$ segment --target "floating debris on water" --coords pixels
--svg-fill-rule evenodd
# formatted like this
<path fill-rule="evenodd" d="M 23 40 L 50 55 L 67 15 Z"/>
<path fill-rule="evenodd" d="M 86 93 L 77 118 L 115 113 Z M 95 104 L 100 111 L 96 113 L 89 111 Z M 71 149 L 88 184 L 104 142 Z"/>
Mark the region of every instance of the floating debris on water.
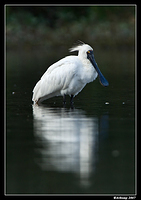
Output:
<path fill-rule="evenodd" d="M 105 102 L 106 105 L 110 104 L 108 103 L 110 102 Z"/>

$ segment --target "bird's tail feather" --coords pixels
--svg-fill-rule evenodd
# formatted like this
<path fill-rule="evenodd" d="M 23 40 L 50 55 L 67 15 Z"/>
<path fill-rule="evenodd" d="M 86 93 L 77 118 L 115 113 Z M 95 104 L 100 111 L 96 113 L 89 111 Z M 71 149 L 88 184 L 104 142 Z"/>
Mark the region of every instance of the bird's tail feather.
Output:
<path fill-rule="evenodd" d="M 34 103 L 38 103 L 36 104 L 40 103 L 46 99 L 52 98 L 52 97 L 56 96 L 60 96 L 61 95 L 59 91 L 55 91 L 51 93 L 49 93 L 43 96 L 42 94 L 41 96 L 41 84 L 42 84 L 41 80 L 39 81 L 38 81 L 33 90 L 33 94 L 32 101 L 34 101 Z"/>
<path fill-rule="evenodd" d="M 38 81 L 33 90 L 33 92 L 32 101 L 36 102 L 36 100 L 37 102 L 40 96 L 40 87 L 41 81 L 42 80 Z"/>

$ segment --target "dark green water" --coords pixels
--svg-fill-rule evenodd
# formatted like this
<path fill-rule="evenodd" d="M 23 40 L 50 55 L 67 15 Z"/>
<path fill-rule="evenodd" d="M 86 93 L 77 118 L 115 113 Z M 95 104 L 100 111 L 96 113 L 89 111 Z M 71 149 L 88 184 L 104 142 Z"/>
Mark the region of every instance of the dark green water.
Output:
<path fill-rule="evenodd" d="M 47 100 L 41 107 L 32 106 L 31 98 L 32 96 L 32 90 L 35 84 L 46 70 L 49 65 L 63 57 L 66 52 L 55 57 L 39 51 L 33 52 L 7 52 L 6 63 L 6 132 L 5 136 L 6 142 L 5 189 L 7 194 L 113 194 L 135 194 L 136 190 L 135 170 L 136 166 L 135 153 L 136 146 L 135 127 L 135 68 L 134 51 L 128 49 L 118 50 L 99 50 L 95 51 L 95 58 L 100 69 L 110 84 L 107 88 L 102 87 L 97 79 L 92 83 L 88 84 L 74 100 L 74 110 L 69 107 L 69 98 L 68 96 L 66 108 L 62 108 L 62 97 L 57 97 Z"/>

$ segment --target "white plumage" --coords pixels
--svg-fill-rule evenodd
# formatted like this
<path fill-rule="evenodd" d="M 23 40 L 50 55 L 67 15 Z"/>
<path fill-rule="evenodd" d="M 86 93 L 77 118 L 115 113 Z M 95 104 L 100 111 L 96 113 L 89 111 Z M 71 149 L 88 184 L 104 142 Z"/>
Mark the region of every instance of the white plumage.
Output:
<path fill-rule="evenodd" d="M 70 49 L 71 53 L 73 51 L 79 51 L 77 56 L 68 56 L 62 59 L 50 66 L 40 79 L 35 86 L 33 90 L 33 95 L 32 99 L 35 103 L 39 103 L 45 100 L 55 96 L 63 96 L 65 100 L 65 95 L 70 95 L 72 98 L 78 94 L 84 87 L 87 83 L 91 82 L 96 79 L 97 75 L 99 74 L 98 72 L 93 66 L 89 58 L 88 57 L 88 53 L 89 55 L 94 52 L 93 51 L 92 47 L 86 44 L 82 44 L 77 46 Z"/>

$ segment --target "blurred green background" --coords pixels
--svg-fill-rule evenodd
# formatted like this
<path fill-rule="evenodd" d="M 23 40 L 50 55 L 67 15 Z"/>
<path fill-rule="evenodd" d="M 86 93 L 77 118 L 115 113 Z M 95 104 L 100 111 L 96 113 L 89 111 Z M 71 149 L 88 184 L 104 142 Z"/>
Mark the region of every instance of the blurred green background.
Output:
<path fill-rule="evenodd" d="M 82 40 L 86 43 L 91 44 L 97 47 L 111 48 L 111 46 L 115 45 L 120 48 L 126 46 L 130 48 L 134 46 L 135 28 L 135 5 L 123 6 L 60 6 L 14 6 L 6 5 L 6 34 L 7 48 L 9 49 L 30 48 L 28 49 L 56 47 L 59 46 L 61 49 L 66 47 L 71 46 L 78 40 Z"/>

